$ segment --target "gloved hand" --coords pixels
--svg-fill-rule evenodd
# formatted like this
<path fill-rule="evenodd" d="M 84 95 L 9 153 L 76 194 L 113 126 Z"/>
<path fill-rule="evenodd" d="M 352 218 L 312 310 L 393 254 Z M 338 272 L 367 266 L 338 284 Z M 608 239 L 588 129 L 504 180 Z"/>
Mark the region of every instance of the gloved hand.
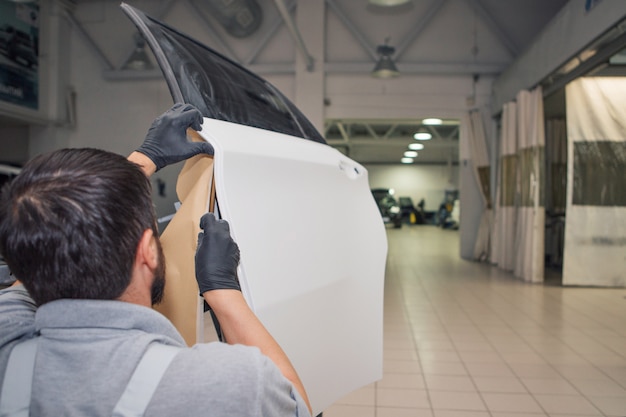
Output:
<path fill-rule="evenodd" d="M 186 132 L 188 126 L 199 132 L 203 121 L 202 114 L 193 105 L 177 103 L 169 110 L 154 120 L 142 144 L 137 150 L 148 157 L 156 166 L 156 171 L 168 165 L 185 160 L 200 153 L 214 155 L 214 148 L 207 142 L 192 142 L 187 139 Z"/>
<path fill-rule="evenodd" d="M 233 289 L 241 291 L 236 275 L 240 257 L 240 252 L 238 246 L 231 237 L 228 223 L 224 220 L 217 220 L 212 213 L 207 213 L 201 217 L 200 226 L 203 231 L 198 234 L 198 245 L 195 257 L 196 277 L 201 295 L 207 291 L 222 289 Z"/>

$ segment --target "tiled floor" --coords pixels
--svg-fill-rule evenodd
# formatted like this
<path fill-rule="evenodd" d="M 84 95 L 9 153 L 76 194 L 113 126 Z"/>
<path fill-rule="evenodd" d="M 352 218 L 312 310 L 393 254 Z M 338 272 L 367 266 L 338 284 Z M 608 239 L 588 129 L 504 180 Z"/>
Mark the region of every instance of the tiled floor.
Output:
<path fill-rule="evenodd" d="M 384 379 L 349 394 L 324 412 L 324 417 L 455 417 L 626 416 L 626 289 L 566 288 L 558 286 L 525 284 L 494 267 L 460 260 L 458 233 L 427 226 L 414 226 L 388 230 L 389 252 L 385 291 L 384 342 Z"/>

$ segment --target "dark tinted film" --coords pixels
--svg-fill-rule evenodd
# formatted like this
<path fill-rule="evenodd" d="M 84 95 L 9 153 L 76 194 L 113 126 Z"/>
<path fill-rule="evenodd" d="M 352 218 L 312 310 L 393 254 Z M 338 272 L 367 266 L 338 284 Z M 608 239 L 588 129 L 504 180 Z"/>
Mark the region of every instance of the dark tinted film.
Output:
<path fill-rule="evenodd" d="M 175 101 L 183 101 L 194 105 L 207 117 L 300 137 L 322 143 L 327 143 L 305 116 L 271 84 L 237 64 L 198 42 L 124 4 L 123 9 L 143 33 L 158 60 Z"/>

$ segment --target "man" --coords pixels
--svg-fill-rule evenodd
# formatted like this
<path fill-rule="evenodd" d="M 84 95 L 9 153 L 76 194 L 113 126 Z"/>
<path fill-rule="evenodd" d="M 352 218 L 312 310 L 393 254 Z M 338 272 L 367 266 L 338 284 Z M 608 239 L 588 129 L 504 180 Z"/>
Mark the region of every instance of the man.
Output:
<path fill-rule="evenodd" d="M 154 122 L 142 146 L 127 159 L 111 153 L 92 149 L 66 149 L 33 158 L 4 192 L 0 207 L 0 250 L 14 274 L 28 291 L 18 285 L 0 292 L 0 381 L 3 389 L 14 381 L 3 376 L 12 350 L 30 338 L 36 337 L 36 356 L 30 401 L 30 416 L 110 416 L 119 406 L 135 370 L 153 345 L 184 346 L 183 339 L 168 320 L 150 307 L 161 299 L 165 283 L 164 266 L 147 176 L 166 165 L 183 160 L 198 153 L 212 153 L 211 145 L 189 142 L 185 134 L 187 126 L 199 130 L 202 117 L 192 106 L 176 105 Z M 201 293 L 217 317 L 228 345 L 221 343 L 200 344 L 177 350 L 170 365 L 166 367 L 145 407 L 145 416 L 258 415 L 310 415 L 310 406 L 302 384 L 286 355 L 248 307 L 242 295 L 236 277 L 240 251 L 230 236 L 227 223 L 209 214 L 202 217 L 196 257 L 196 276 Z"/>

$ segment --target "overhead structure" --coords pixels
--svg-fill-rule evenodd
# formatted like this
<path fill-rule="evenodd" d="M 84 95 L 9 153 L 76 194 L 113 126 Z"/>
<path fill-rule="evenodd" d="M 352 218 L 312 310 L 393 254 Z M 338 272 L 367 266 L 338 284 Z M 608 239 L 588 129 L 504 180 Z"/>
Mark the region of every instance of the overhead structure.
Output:
<path fill-rule="evenodd" d="M 379 78 L 391 78 L 399 76 L 400 74 L 399 70 L 398 70 L 392 57 L 396 49 L 388 44 L 388 40 L 386 40 L 384 45 L 379 45 L 377 49 L 377 53 L 379 54 L 379 59 L 373 71 L 372 72 L 372 76 Z"/>

